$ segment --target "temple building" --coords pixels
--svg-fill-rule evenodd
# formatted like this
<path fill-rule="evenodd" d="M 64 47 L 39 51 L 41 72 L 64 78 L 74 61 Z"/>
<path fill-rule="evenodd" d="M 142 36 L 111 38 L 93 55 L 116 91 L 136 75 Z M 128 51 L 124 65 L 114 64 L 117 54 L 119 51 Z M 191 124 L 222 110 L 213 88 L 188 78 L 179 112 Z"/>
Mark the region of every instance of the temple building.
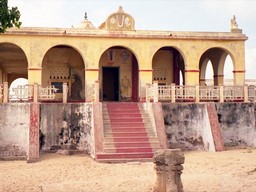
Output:
<path fill-rule="evenodd" d="M 134 18 L 119 7 L 118 11 L 109 15 L 106 20 L 97 28 L 88 20 L 86 13 L 84 19 L 79 25 L 75 25 L 70 28 L 44 28 L 22 27 L 18 29 L 10 29 L 4 34 L 0 34 L 0 84 L 7 81 L 9 86 L 16 78 L 27 78 L 30 85 L 36 83 L 45 87 L 53 85 L 58 89 L 55 99 L 57 101 L 62 100 L 62 83 L 68 83 L 68 101 L 88 102 L 92 100 L 93 87 L 98 84 L 99 101 L 145 101 L 146 93 L 146 85 L 157 81 L 159 85 L 205 85 L 206 73 L 206 67 L 209 61 L 212 65 L 214 77 L 214 85 L 223 85 L 224 79 L 224 67 L 227 56 L 231 58 L 233 66 L 234 85 L 245 85 L 245 43 L 247 37 L 238 26 L 234 16 L 231 20 L 231 27 L 229 32 L 191 32 L 136 30 Z"/>

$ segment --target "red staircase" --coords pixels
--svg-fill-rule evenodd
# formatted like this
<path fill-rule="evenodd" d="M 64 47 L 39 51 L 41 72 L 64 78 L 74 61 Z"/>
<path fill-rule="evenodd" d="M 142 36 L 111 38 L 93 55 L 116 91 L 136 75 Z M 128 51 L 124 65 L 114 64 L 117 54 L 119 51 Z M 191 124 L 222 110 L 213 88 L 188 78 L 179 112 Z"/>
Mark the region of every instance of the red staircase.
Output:
<path fill-rule="evenodd" d="M 160 144 L 155 130 L 154 121 L 150 117 L 148 113 L 144 110 L 141 103 L 103 103 L 102 109 L 103 119 L 104 137 L 103 152 L 95 154 L 98 161 L 111 162 L 138 161 L 149 161 L 152 159 L 154 151 L 160 148 Z"/>

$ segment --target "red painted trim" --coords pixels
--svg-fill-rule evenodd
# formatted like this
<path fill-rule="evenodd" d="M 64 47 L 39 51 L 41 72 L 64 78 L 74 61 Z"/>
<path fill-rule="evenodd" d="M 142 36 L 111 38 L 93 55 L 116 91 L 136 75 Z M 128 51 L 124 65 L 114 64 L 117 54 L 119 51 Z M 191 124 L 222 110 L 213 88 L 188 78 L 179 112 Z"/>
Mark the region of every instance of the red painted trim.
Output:
<path fill-rule="evenodd" d="M 199 72 L 201 71 L 196 69 L 194 70 L 184 70 L 184 72 Z"/>
<path fill-rule="evenodd" d="M 224 75 L 215 75 L 212 77 L 224 77 Z"/>
<path fill-rule="evenodd" d="M 142 69 L 140 70 L 138 71 L 140 72 L 153 72 L 153 69 Z"/>
<path fill-rule="evenodd" d="M 247 71 L 243 70 L 237 70 L 235 71 L 234 69 L 233 73 L 245 73 Z"/>
<path fill-rule="evenodd" d="M 85 69 L 85 71 L 99 71 L 99 69 Z"/>
<path fill-rule="evenodd" d="M 42 68 L 28 68 L 28 70 L 42 70 Z"/>

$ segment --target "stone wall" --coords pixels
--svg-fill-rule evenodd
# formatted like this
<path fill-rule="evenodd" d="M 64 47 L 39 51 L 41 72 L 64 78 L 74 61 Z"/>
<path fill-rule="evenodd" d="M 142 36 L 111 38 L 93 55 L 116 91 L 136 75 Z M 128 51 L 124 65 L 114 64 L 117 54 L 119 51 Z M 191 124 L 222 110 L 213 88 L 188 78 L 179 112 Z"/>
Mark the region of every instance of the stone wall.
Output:
<path fill-rule="evenodd" d="M 40 130 L 43 137 L 43 143 L 42 150 L 48 150 L 56 148 L 62 148 L 66 146 L 72 146 L 79 150 L 85 150 L 90 154 L 93 150 L 93 139 L 91 135 L 92 127 L 92 105 L 84 103 L 74 104 L 61 104 L 63 103 L 58 104 L 54 103 L 55 104 L 41 104 L 41 111 Z"/>
<path fill-rule="evenodd" d="M 162 106 L 164 119 L 166 130 L 167 137 L 169 148 L 179 148 L 189 150 L 208 150 L 213 151 L 215 150 L 212 137 L 207 110 L 205 104 L 199 104 L 191 103 L 193 104 L 183 103 L 163 103 Z"/>
<path fill-rule="evenodd" d="M 0 157 L 17 156 L 25 156 L 28 148 L 28 136 L 30 117 L 30 104 L 26 103 L 16 103 L 12 104 L 2 104 L 0 105 L 0 109 L 1 113 L 0 114 Z"/>
<path fill-rule="evenodd" d="M 225 146 L 251 146 L 255 147 L 256 145 L 256 140 L 255 115 L 256 105 L 253 103 L 216 103 L 217 112 L 219 117 L 219 121 L 221 126 L 222 136 Z"/>

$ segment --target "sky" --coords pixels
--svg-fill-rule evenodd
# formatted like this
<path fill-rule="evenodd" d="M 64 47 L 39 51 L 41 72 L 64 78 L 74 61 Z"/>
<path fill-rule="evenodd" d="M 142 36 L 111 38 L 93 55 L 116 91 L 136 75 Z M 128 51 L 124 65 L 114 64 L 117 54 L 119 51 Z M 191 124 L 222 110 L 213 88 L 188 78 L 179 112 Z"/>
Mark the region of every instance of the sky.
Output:
<path fill-rule="evenodd" d="M 238 25 L 248 37 L 248 39 L 245 44 L 246 79 L 256 79 L 256 0 L 9 0 L 9 7 L 17 6 L 21 13 L 22 27 L 47 27 L 68 28 L 74 25 L 78 25 L 84 18 L 84 13 L 87 12 L 88 19 L 97 27 L 106 20 L 111 13 L 116 12 L 119 6 L 123 7 L 124 11 L 135 18 L 135 30 L 153 30 L 176 31 L 191 31 L 214 32 L 230 32 L 230 21 L 234 14 Z M 229 58 L 227 58 L 227 65 L 224 69 L 224 74 L 226 78 L 232 78 L 232 74 L 233 68 Z M 209 70 L 207 65 L 207 75 L 212 76 L 212 70 Z"/>

